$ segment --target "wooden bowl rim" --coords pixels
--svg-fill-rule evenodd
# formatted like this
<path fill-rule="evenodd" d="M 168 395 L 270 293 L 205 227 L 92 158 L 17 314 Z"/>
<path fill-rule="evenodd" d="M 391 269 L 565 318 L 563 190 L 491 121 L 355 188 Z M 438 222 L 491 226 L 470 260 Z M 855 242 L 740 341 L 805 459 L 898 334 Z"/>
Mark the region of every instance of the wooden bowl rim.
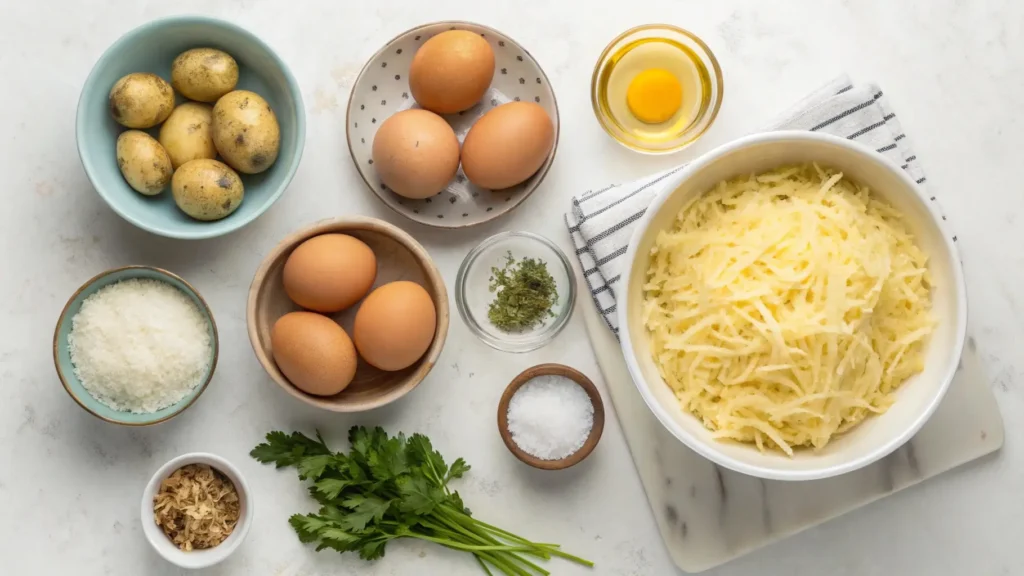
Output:
<path fill-rule="evenodd" d="M 151 426 L 165 422 L 182 413 L 195 403 L 208 387 L 211 382 L 219 360 L 219 333 L 212 310 L 200 292 L 190 283 L 180 276 L 163 268 L 145 265 L 127 265 L 109 269 L 95 275 L 79 286 L 66 302 L 57 320 L 54 330 L 52 352 L 55 369 L 62 386 L 71 398 L 82 408 L 95 417 L 106 422 L 127 427 L 142 427 Z M 203 382 L 198 386 L 199 390 L 191 399 L 174 412 L 160 419 L 144 422 L 126 422 L 109 418 L 92 410 L 72 391 L 59 362 L 60 330 L 72 303 L 82 292 L 106 276 L 128 270 L 146 270 L 155 272 L 181 282 L 186 287 L 196 296 L 206 314 L 213 333 L 212 343 L 213 355 L 209 373 Z"/>
<path fill-rule="evenodd" d="M 384 406 L 401 398 L 417 387 L 432 369 L 439 357 L 447 336 L 449 325 L 449 310 L 447 289 L 442 276 L 426 249 L 405 231 L 383 220 L 364 216 L 346 216 L 319 220 L 287 235 L 264 258 L 257 270 L 250 285 L 246 308 L 247 330 L 251 346 L 260 364 L 274 382 L 292 396 L 309 405 L 334 412 L 345 413 L 363 412 Z M 284 253 L 289 252 L 302 242 L 313 237 L 330 233 L 345 233 L 351 231 L 368 231 L 382 234 L 396 241 L 409 250 L 423 269 L 431 286 L 437 295 L 434 303 L 437 315 L 437 325 L 432 343 L 428 349 L 418 361 L 419 367 L 407 377 L 408 381 L 404 386 L 380 398 L 356 404 L 341 404 L 327 401 L 330 397 L 318 397 L 301 391 L 281 373 L 274 360 L 263 351 L 256 323 L 257 301 L 269 269 Z"/>
<path fill-rule="evenodd" d="M 604 406 L 599 390 L 589 378 L 581 372 L 571 367 L 556 363 L 545 363 L 528 368 L 515 377 L 506 388 L 499 402 L 497 416 L 499 432 L 507 448 L 521 461 L 535 468 L 546 470 L 559 470 L 571 467 L 585 459 L 594 449 L 602 436 L 605 418 Z M 527 382 L 536 377 L 545 375 L 557 375 L 570 378 L 586 391 L 594 407 L 593 425 L 586 440 L 579 450 L 568 456 L 561 459 L 551 460 L 540 459 L 522 450 L 514 441 L 508 429 L 508 409 L 511 397 Z"/>

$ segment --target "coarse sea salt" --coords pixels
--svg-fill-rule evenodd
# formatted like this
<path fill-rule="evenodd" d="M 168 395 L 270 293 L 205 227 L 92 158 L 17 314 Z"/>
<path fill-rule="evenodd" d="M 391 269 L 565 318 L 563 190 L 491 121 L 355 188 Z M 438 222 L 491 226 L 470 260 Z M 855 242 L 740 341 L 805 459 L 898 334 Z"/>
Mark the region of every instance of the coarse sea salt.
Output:
<path fill-rule="evenodd" d="M 208 324 L 197 305 L 180 290 L 165 282 L 149 279 L 128 279 L 104 287 L 85 299 L 72 321 L 72 328 L 68 336 L 69 351 L 76 376 L 91 396 L 114 410 L 138 413 L 151 413 L 179 402 L 204 379 L 211 363 L 212 347 Z"/>
<path fill-rule="evenodd" d="M 570 378 L 558 375 L 542 375 L 531 379 L 517 390 L 510 400 L 508 410 L 508 429 L 516 445 L 528 454 L 543 460 L 556 460 L 570 456 L 581 448 L 589 435 L 594 423 L 594 407 L 588 394 L 583 388 Z"/>

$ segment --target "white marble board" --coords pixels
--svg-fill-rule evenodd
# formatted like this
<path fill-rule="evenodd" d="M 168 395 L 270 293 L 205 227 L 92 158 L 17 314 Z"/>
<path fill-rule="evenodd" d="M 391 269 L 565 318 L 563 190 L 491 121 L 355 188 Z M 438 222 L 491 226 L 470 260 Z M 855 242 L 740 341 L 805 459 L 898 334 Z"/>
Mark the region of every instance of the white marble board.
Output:
<path fill-rule="evenodd" d="M 631 380 L 617 341 L 598 314 L 592 300 L 580 302 L 588 334 L 621 427 L 666 548 L 675 564 L 685 572 L 703 572 L 764 546 L 841 515 L 1000 449 L 1005 441 L 1002 419 L 986 373 L 978 357 L 976 340 L 969 336 L 961 364 L 945 399 L 931 419 L 913 439 L 891 455 L 869 467 L 835 478 L 806 482 L 767 481 L 722 469 L 689 449 L 667 432 L 649 411 Z"/>

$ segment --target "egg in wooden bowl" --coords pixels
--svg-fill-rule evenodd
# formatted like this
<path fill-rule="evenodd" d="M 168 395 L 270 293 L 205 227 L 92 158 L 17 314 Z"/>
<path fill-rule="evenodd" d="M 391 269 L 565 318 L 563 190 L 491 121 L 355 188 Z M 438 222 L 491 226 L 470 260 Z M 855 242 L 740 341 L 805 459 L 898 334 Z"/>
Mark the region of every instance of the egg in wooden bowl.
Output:
<path fill-rule="evenodd" d="M 359 412 L 379 407 L 399 399 L 422 382 L 437 361 L 447 335 L 449 320 L 448 297 L 443 278 L 425 249 L 408 234 L 387 222 L 367 217 L 344 217 L 320 221 L 297 231 L 282 240 L 263 261 L 252 280 L 247 303 L 247 321 L 249 337 L 258 361 L 278 385 L 291 395 L 311 405 L 337 412 Z"/>

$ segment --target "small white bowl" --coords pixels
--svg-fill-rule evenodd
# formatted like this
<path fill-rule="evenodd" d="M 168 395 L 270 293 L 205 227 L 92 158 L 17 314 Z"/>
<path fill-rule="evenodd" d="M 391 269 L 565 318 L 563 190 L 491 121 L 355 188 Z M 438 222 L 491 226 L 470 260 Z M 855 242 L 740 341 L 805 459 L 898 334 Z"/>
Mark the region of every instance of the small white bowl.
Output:
<path fill-rule="evenodd" d="M 179 567 L 189 569 L 198 569 L 212 566 L 226 559 L 239 547 L 249 531 L 254 513 L 253 503 L 249 486 L 237 468 L 226 460 L 213 454 L 196 452 L 182 455 L 173 459 L 162 466 L 153 476 L 147 485 L 142 496 L 141 507 L 141 519 L 144 533 L 151 546 L 167 561 Z M 178 469 L 189 464 L 206 464 L 222 473 L 232 481 L 238 493 L 241 505 L 239 521 L 230 535 L 220 544 L 213 548 L 187 552 L 180 550 L 154 521 L 153 499 L 159 489 L 161 482 Z"/>
<path fill-rule="evenodd" d="M 957 369 L 966 334 L 967 302 L 962 268 L 953 236 L 945 231 L 938 205 L 898 166 L 868 147 L 845 139 L 813 132 L 785 131 L 747 136 L 711 151 L 682 169 L 648 208 L 631 239 L 624 266 L 627 276 L 620 297 L 619 315 L 620 341 L 630 374 L 649 408 L 668 431 L 695 452 L 722 466 L 747 475 L 774 480 L 812 480 L 836 476 L 869 465 L 899 448 L 921 428 L 942 401 Z M 933 278 L 932 311 L 938 323 L 927 347 L 924 370 L 901 385 L 896 394 L 896 400 L 885 414 L 869 418 L 819 451 L 800 450 L 791 458 L 776 452 L 760 452 L 754 445 L 714 439 L 698 418 L 683 410 L 652 359 L 642 315 L 643 289 L 650 251 L 659 232 L 671 226 L 681 208 L 722 180 L 746 174 L 759 173 L 782 165 L 813 162 L 843 171 L 844 175 L 865 185 L 900 211 L 929 260 L 928 265 Z"/>

